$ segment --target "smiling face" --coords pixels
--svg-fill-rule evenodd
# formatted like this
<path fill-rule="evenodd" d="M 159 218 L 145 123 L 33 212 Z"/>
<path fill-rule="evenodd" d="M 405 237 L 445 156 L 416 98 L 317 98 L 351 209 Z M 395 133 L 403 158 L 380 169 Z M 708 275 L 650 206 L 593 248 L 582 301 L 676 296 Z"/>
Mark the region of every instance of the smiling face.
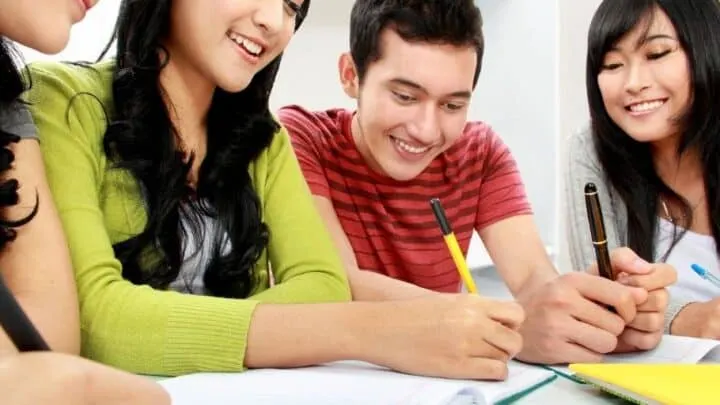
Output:
<path fill-rule="evenodd" d="M 71 26 L 84 18 L 87 11 L 96 4 L 98 0 L 0 0 L 0 35 L 26 46 L 47 54 L 56 54 L 67 46 L 69 39 Z"/>
<path fill-rule="evenodd" d="M 345 91 L 352 97 L 358 99 L 358 112 L 353 121 L 353 136 L 360 152 L 372 169 L 399 181 L 407 181 L 421 174 L 437 156 L 447 150 L 462 134 L 466 121 L 477 61 L 477 54 L 474 45 L 460 46 L 419 42 L 406 42 L 393 30 L 388 28 L 382 32 L 380 41 L 381 57 L 370 63 L 361 85 L 350 54 L 341 56 L 340 72 Z"/>
<path fill-rule="evenodd" d="M 643 21 L 627 34 L 605 55 L 602 68 L 597 79 L 604 104 L 610 118 L 626 133 L 638 142 L 660 142 L 676 138 L 682 130 L 678 121 L 691 106 L 691 82 L 688 58 L 679 41 L 675 28 L 665 13 L 656 8 L 647 20 Z"/>
<path fill-rule="evenodd" d="M 214 0 L 210 1 L 186 0 L 175 0 L 172 5 L 170 34 L 165 44 L 171 56 L 171 62 L 183 66 L 183 70 L 192 70 L 198 78 L 229 92 L 239 92 L 246 88 L 256 74 L 276 58 L 286 47 L 294 32 L 296 16 L 304 0 Z"/>

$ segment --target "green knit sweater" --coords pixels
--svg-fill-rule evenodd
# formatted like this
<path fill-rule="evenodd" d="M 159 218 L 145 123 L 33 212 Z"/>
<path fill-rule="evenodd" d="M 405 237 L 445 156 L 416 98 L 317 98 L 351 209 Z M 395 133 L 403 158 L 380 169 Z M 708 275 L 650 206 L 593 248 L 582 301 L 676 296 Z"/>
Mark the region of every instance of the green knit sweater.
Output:
<path fill-rule="evenodd" d="M 314 205 L 284 129 L 276 133 L 271 145 L 250 165 L 249 173 L 260 200 L 263 219 L 270 230 L 269 245 L 254 269 L 255 288 L 249 299 L 229 299 L 158 290 L 132 284 L 121 276 L 121 264 L 114 256 L 112 245 L 141 232 L 146 223 L 147 217 L 137 184 L 128 172 L 112 168 L 103 151 L 102 141 L 106 128 L 105 110 L 112 110 L 111 76 L 114 61 L 106 61 L 89 68 L 50 62 L 35 63 L 31 67 L 32 86 L 27 96 L 40 138 L 49 182 L 69 243 L 80 300 L 83 356 L 136 373 L 170 376 L 203 371 L 243 371 L 248 334 L 254 309 L 260 303 L 306 303 L 350 300 L 350 288 L 338 254 Z M 276 285 L 270 289 L 268 271 L 271 266 Z M 282 325 L 278 325 L 277 333 L 283 333 Z"/>

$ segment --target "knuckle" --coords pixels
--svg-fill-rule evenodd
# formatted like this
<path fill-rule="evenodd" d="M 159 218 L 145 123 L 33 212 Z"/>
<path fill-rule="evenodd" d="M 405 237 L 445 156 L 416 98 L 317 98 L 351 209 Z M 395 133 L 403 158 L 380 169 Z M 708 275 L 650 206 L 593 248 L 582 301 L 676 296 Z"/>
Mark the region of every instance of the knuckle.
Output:
<path fill-rule="evenodd" d="M 647 326 L 649 330 L 654 332 L 663 330 L 664 324 L 664 314 L 660 313 L 651 313 L 647 315 Z"/>
<path fill-rule="evenodd" d="M 636 347 L 641 350 L 649 350 L 657 346 L 661 339 L 662 335 L 663 334 L 655 332 L 657 333 L 645 334 L 640 335 L 635 343 Z"/>
<path fill-rule="evenodd" d="M 507 363 L 500 361 L 493 361 L 489 362 L 487 367 L 488 377 L 493 379 L 502 380 L 506 379 L 508 374 L 508 368 Z"/>
<path fill-rule="evenodd" d="M 653 292 L 654 298 L 656 304 L 656 308 L 660 311 L 664 312 L 667 307 L 669 303 L 669 292 L 665 289 L 661 289 Z"/>

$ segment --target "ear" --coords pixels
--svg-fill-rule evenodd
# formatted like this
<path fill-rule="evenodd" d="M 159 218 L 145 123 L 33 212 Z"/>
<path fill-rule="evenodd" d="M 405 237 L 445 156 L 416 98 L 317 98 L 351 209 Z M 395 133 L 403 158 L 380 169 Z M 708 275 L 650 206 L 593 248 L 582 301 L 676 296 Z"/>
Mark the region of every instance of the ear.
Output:
<path fill-rule="evenodd" d="M 355 64 L 349 52 L 346 52 L 341 55 L 338 62 L 338 66 L 340 79 L 344 92 L 350 97 L 357 100 L 359 93 L 359 80 Z"/>

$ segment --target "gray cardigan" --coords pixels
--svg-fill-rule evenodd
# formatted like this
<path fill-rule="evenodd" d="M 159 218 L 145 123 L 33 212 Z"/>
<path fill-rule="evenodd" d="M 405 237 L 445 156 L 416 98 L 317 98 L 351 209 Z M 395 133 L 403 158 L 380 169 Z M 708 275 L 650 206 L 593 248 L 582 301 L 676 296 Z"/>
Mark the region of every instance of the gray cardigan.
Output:
<path fill-rule="evenodd" d="M 567 216 L 567 235 L 572 268 L 576 270 L 583 270 L 589 267 L 595 260 L 594 250 L 592 245 L 583 190 L 586 182 L 594 182 L 598 188 L 599 196 L 604 218 L 609 249 L 627 245 L 627 212 L 625 204 L 606 178 L 601 167 L 592 139 L 590 129 L 586 128 L 569 138 L 567 159 L 564 166 L 566 210 Z M 665 333 L 669 334 L 670 325 L 682 308 L 691 302 L 680 300 L 671 296 L 669 304 L 665 314 Z"/>

